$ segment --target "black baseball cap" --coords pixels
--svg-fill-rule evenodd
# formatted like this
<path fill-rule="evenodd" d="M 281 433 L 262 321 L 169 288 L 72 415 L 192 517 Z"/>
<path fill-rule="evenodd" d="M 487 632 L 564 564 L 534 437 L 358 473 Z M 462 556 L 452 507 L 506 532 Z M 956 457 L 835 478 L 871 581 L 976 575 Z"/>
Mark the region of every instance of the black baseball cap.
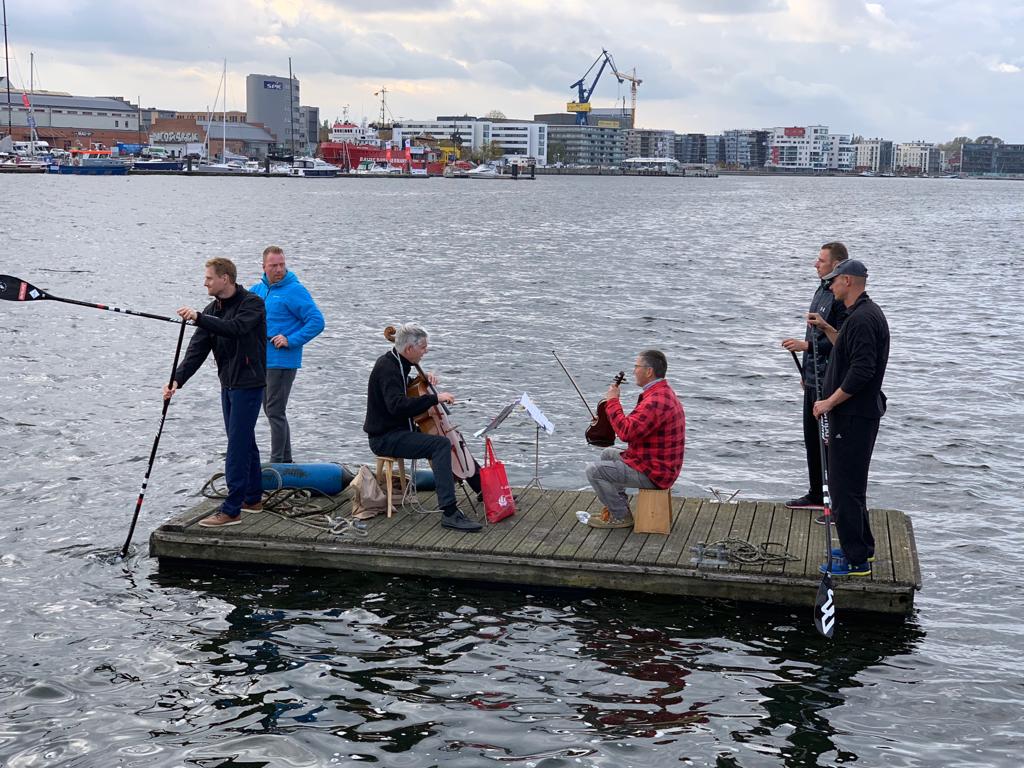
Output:
<path fill-rule="evenodd" d="M 868 275 L 868 271 L 865 265 L 859 260 L 848 259 L 839 262 L 831 272 L 823 277 L 824 280 L 831 280 L 841 275 L 846 275 L 866 278 Z"/>

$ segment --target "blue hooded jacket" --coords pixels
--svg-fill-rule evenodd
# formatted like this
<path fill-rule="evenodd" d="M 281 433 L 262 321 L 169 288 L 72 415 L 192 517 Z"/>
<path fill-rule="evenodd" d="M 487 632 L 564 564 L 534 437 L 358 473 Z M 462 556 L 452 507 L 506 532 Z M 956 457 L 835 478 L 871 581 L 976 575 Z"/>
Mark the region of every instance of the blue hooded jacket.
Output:
<path fill-rule="evenodd" d="M 253 285 L 250 291 L 263 299 L 266 306 L 267 332 L 267 369 L 296 369 L 301 368 L 303 346 L 322 332 L 325 326 L 324 318 L 308 291 L 299 281 L 293 272 L 287 271 L 282 280 L 271 285 L 264 274 L 260 282 Z M 288 347 L 277 349 L 268 339 L 282 333 L 288 340 Z"/>

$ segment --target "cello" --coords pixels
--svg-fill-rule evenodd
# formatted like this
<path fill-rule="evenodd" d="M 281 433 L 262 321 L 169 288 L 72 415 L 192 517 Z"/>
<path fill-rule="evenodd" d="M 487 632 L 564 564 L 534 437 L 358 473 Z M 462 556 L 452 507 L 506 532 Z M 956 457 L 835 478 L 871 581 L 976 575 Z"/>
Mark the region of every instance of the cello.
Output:
<path fill-rule="evenodd" d="M 592 409 L 572 376 L 558 357 L 556 352 L 552 350 L 554 357 L 567 376 L 586 406 L 592 417 L 591 422 L 585 432 L 587 443 L 596 447 L 610 447 L 614 445 L 616 437 L 607 413 L 607 401 L 604 397 L 598 402 L 596 415 Z M 614 379 L 614 385 L 619 387 L 625 378 L 625 371 L 620 371 Z"/>
<path fill-rule="evenodd" d="M 472 477 L 477 472 L 477 465 L 469 450 L 468 446 L 457 426 L 450 421 L 451 412 L 444 403 L 439 403 L 413 419 L 422 433 L 439 435 L 449 440 L 452 452 L 452 472 L 457 478 L 464 479 Z M 438 395 L 436 388 L 430 383 L 427 375 L 418 364 L 413 364 L 418 375 L 407 383 L 407 396 L 411 398 L 418 397 L 428 394 Z M 397 329 L 389 324 L 384 330 L 384 337 L 390 342 L 394 343 Z"/>

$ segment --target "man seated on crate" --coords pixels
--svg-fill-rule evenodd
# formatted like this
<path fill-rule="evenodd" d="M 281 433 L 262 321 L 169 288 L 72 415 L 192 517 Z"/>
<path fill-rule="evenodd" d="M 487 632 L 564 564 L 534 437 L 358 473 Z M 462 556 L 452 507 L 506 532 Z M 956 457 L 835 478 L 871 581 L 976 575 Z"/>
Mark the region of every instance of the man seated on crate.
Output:
<path fill-rule="evenodd" d="M 400 326 L 395 332 L 393 348 L 378 358 L 369 378 L 364 431 L 368 434 L 370 450 L 377 456 L 413 459 L 429 459 L 432 465 L 438 502 L 442 512 L 442 527 L 469 532 L 479 531 L 483 525 L 466 517 L 456 504 L 455 484 L 452 469 L 452 445 L 447 437 L 419 432 L 414 419 L 440 403 L 453 404 L 456 398 L 449 392 L 432 392 L 411 398 L 407 391 L 411 370 L 417 366 L 428 351 L 427 333 L 422 327 L 410 323 Z M 480 492 L 479 469 L 467 481 L 474 491 Z M 436 383 L 436 378 L 428 374 L 432 385 Z"/>
<path fill-rule="evenodd" d="M 685 414 L 682 404 L 666 380 L 667 362 L 665 355 L 659 350 L 650 349 L 639 352 L 634 367 L 635 382 L 642 390 L 635 408 L 629 415 L 624 413 L 620 400 L 619 386 L 613 383 L 606 395 L 606 411 L 617 438 L 629 444 L 625 452 L 612 447 L 604 449 L 599 461 L 586 465 L 587 477 L 604 507 L 600 513 L 589 518 L 588 525 L 597 528 L 624 528 L 634 526 L 625 489 L 669 489 L 680 473 L 684 458 L 685 438 Z"/>

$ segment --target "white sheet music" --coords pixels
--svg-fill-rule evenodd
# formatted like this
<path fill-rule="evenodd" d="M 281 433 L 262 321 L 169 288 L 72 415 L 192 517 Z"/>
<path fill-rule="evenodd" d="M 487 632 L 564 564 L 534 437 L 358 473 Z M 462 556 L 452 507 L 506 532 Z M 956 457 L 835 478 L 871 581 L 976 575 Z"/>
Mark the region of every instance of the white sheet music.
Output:
<path fill-rule="evenodd" d="M 525 391 L 521 397 L 519 402 L 536 423 L 549 434 L 553 434 L 555 430 L 554 425 L 532 401 Z"/>

